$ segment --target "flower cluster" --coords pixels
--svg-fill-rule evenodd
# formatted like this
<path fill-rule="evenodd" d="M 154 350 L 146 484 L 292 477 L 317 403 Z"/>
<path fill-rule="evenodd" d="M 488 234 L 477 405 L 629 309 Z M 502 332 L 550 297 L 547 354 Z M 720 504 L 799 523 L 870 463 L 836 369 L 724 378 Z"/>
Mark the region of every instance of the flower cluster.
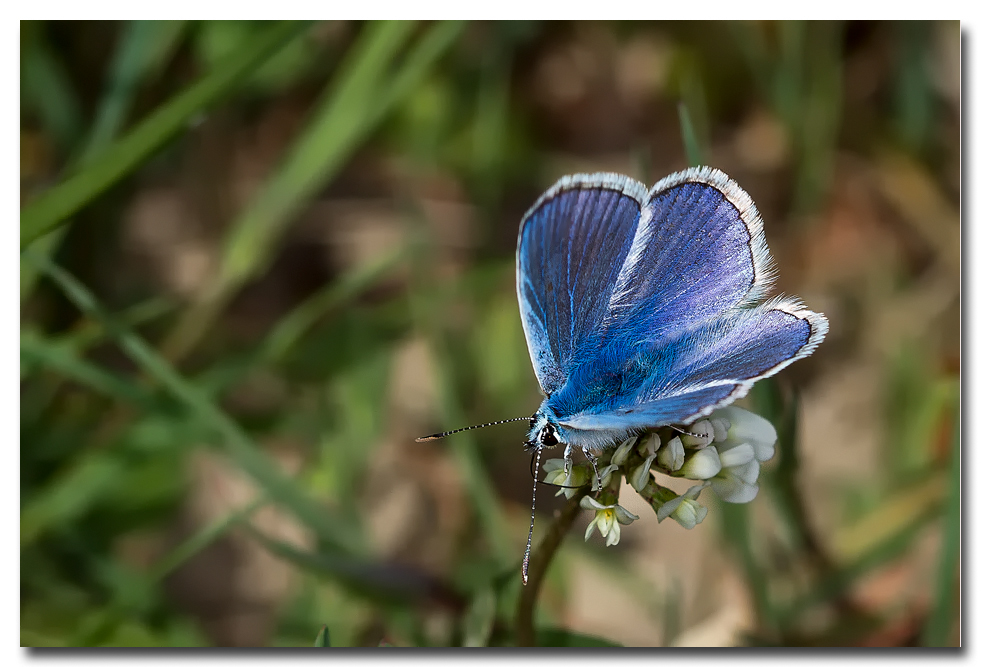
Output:
<path fill-rule="evenodd" d="M 708 511 L 698 500 L 700 493 L 710 487 L 723 502 L 746 503 L 756 498 L 759 488 L 757 484 L 761 463 L 773 457 L 777 433 L 771 423 L 763 418 L 742 408 L 728 406 L 689 426 L 675 426 L 660 428 L 626 440 L 610 456 L 609 463 L 597 471 L 602 483 L 602 491 L 597 498 L 587 494 L 580 502 L 581 507 L 596 513 L 586 530 L 586 540 L 598 528 L 608 546 L 619 543 L 621 524 L 626 525 L 640 518 L 616 503 L 621 476 L 653 507 L 659 522 L 670 517 L 689 530 L 703 521 Z M 545 482 L 561 486 L 556 495 L 563 494 L 570 499 L 580 487 L 592 482 L 592 492 L 599 490 L 594 471 L 589 464 L 566 465 L 562 458 L 544 462 Z M 681 495 L 655 482 L 654 473 L 698 481 Z"/>

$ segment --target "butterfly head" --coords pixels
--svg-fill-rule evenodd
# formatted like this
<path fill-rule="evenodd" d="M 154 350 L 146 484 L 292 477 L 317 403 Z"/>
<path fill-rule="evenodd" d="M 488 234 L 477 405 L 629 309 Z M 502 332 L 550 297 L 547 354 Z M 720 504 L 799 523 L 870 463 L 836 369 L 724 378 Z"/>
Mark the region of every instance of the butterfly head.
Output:
<path fill-rule="evenodd" d="M 531 424 L 529 433 L 524 445 L 525 451 L 533 451 L 557 446 L 563 443 L 561 436 L 561 431 L 555 421 L 553 416 L 541 410 L 531 417 Z"/>

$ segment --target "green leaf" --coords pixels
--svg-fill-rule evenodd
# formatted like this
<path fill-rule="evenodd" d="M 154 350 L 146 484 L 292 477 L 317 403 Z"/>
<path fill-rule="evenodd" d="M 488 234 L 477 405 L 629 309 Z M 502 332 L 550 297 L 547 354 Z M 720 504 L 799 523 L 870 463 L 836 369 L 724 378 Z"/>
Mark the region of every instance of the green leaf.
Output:
<path fill-rule="evenodd" d="M 327 625 L 323 625 L 316 637 L 314 643 L 314 647 L 331 647 L 330 640 L 329 630 Z"/>

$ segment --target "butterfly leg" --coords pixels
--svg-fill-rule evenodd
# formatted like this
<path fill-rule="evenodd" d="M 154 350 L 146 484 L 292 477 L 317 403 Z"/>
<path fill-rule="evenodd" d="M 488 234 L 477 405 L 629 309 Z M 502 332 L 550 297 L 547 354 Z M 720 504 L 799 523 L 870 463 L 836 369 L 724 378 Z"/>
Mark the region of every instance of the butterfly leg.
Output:
<path fill-rule="evenodd" d="M 602 493 L 603 488 L 596 464 L 596 458 L 587 448 L 582 448 L 583 454 L 591 464 L 593 468 L 595 477 L 597 481 L 597 493 Z"/>
<path fill-rule="evenodd" d="M 572 450 L 573 446 L 571 443 L 566 445 L 563 456 L 564 458 L 564 465 L 563 469 L 567 479 L 571 473 L 572 461 Z"/>

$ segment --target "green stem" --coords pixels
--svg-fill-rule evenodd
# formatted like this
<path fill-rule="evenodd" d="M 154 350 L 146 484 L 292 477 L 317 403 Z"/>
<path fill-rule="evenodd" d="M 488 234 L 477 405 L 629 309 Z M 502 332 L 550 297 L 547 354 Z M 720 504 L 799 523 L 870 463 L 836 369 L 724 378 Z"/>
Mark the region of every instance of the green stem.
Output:
<path fill-rule="evenodd" d="M 518 603 L 515 623 L 516 645 L 523 647 L 535 645 L 534 611 L 544 576 L 559 547 L 575 520 L 581 512 L 580 501 L 588 492 L 589 486 L 583 486 L 571 497 L 557 519 L 551 525 L 547 534 L 534 551 L 536 557 L 532 559 L 529 567 L 528 582 L 522 589 Z"/>

